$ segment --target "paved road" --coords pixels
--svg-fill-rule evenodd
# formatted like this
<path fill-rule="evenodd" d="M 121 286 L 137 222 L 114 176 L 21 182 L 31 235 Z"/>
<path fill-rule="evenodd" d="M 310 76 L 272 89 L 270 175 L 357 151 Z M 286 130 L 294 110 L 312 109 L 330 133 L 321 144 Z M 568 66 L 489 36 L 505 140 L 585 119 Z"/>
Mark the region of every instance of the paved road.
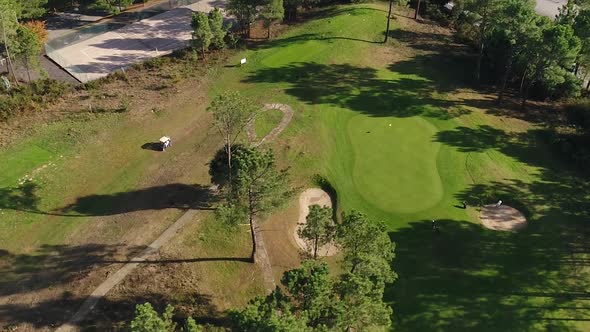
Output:
<path fill-rule="evenodd" d="M 540 15 L 549 16 L 547 17 L 554 18 L 559 12 L 559 8 L 560 8 L 567 3 L 567 0 L 537 0 L 536 3 L 537 3 L 535 9 Z"/>

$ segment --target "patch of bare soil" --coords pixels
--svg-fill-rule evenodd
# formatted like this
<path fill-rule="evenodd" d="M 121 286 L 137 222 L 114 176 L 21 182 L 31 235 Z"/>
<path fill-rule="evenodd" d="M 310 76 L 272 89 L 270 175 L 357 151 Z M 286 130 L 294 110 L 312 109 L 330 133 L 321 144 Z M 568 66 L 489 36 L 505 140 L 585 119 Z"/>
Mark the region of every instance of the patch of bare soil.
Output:
<path fill-rule="evenodd" d="M 490 205 L 486 205 L 481 209 L 480 216 L 480 220 L 483 226 L 489 229 L 500 231 L 515 231 L 523 229 L 527 226 L 527 221 L 524 215 L 516 209 L 505 205 L 497 206 L 494 204 Z"/>

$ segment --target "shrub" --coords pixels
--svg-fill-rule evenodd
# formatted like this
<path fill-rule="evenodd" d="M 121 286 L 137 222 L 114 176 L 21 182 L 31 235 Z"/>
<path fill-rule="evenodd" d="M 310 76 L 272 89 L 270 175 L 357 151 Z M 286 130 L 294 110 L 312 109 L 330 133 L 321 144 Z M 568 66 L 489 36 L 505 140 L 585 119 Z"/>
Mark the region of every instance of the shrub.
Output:
<path fill-rule="evenodd" d="M 590 99 L 581 99 L 566 103 L 563 108 L 567 119 L 568 123 L 575 126 L 585 132 L 590 134 Z"/>
<path fill-rule="evenodd" d="M 7 93 L 0 96 L 0 120 L 5 121 L 19 112 L 32 111 L 37 110 L 56 100 L 72 89 L 70 85 L 64 82 L 47 79 L 43 79 L 27 84 L 23 84 L 18 88 L 14 88 Z"/>

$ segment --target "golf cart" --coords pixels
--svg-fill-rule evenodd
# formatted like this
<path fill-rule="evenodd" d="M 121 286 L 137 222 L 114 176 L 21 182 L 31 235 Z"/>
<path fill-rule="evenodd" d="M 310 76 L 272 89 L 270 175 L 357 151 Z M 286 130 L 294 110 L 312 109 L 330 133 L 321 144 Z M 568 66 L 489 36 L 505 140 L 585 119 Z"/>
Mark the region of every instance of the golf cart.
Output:
<path fill-rule="evenodd" d="M 160 143 L 161 151 L 165 151 L 166 149 L 167 148 L 171 146 L 171 138 L 167 136 L 162 136 L 159 141 Z"/>

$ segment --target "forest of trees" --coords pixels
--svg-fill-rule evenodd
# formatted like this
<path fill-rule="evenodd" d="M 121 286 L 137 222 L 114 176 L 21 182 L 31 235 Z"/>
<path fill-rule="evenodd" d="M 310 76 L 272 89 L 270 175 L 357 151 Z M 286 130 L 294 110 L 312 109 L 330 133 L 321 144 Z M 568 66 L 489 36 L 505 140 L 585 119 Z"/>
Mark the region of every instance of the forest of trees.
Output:
<path fill-rule="evenodd" d="M 477 53 L 476 64 L 473 68 L 473 77 L 476 83 L 496 84 L 499 102 L 503 99 L 507 89 L 512 88 L 521 95 L 523 108 L 528 98 L 556 100 L 562 98 L 579 97 L 589 86 L 585 82 L 590 73 L 586 68 L 590 68 L 590 0 L 569 0 L 555 20 L 535 13 L 535 0 L 456 0 L 451 11 L 442 7 L 448 2 L 436 0 L 423 7 L 425 14 L 444 22 L 454 28 L 459 39 L 473 46 Z"/>

